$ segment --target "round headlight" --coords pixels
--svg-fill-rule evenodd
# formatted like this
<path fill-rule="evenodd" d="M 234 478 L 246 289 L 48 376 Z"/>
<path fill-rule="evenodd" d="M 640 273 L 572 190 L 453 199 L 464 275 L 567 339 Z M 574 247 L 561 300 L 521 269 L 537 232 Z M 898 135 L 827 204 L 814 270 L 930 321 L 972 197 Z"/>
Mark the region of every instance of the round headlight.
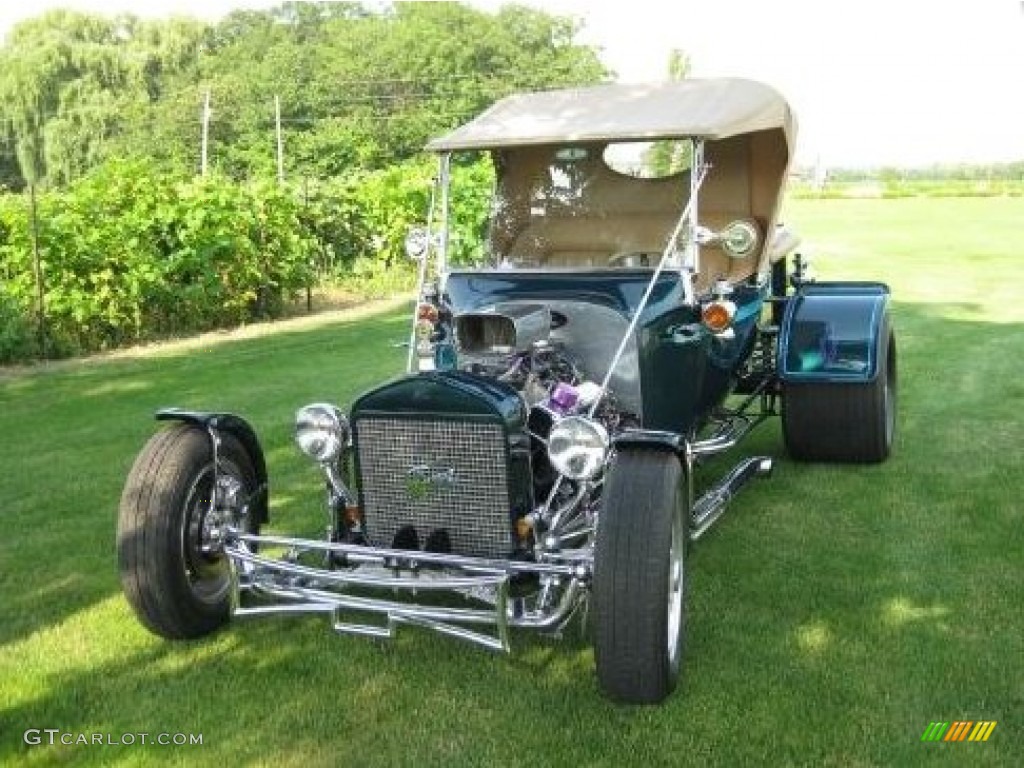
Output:
<path fill-rule="evenodd" d="M 319 462 L 333 461 L 338 457 L 348 441 L 349 431 L 348 421 L 338 408 L 329 404 L 317 403 L 303 407 L 296 413 L 295 432 L 295 439 L 300 451 Z"/>
<path fill-rule="evenodd" d="M 596 476 L 603 467 L 609 446 L 609 438 L 606 430 L 600 424 L 585 417 L 576 416 L 566 418 L 556 423 L 549 434 L 548 445 L 549 460 L 554 468 L 563 475 L 574 480 L 590 479 Z"/>
<path fill-rule="evenodd" d="M 755 223 L 745 220 L 736 220 L 727 225 L 720 233 L 720 244 L 723 251 L 732 258 L 737 259 L 749 257 L 756 249 L 759 242 L 759 232 Z"/>
<path fill-rule="evenodd" d="M 428 231 L 422 227 L 415 227 L 409 230 L 404 243 L 407 256 L 413 260 L 418 261 L 425 257 L 429 244 L 429 238 Z"/>

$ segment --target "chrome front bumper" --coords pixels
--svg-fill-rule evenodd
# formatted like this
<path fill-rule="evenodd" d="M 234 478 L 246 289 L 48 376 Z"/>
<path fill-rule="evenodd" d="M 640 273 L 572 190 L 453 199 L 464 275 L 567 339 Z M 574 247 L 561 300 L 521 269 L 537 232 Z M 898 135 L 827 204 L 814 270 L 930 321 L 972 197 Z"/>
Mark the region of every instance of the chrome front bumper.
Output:
<path fill-rule="evenodd" d="M 509 651 L 509 627 L 520 627 L 548 633 L 560 631 L 586 598 L 592 570 L 589 552 L 569 551 L 549 556 L 545 562 L 482 559 L 453 555 L 389 549 L 285 537 L 252 535 L 230 530 L 224 549 L 230 563 L 233 616 L 306 613 L 330 614 L 337 632 L 380 638 L 390 638 L 399 624 L 420 626 L 497 651 Z M 324 559 L 334 558 L 346 563 L 336 568 L 311 567 L 288 559 L 271 558 L 254 553 L 254 547 L 286 547 L 293 553 L 320 553 Z M 519 574 L 538 577 L 538 590 L 527 598 L 510 596 L 510 581 Z M 434 604 L 422 598 L 441 593 L 460 595 L 484 607 L 452 607 Z M 355 620 L 357 615 L 382 617 L 384 622 L 372 623 Z M 382 590 L 404 599 L 394 600 L 378 596 Z"/>

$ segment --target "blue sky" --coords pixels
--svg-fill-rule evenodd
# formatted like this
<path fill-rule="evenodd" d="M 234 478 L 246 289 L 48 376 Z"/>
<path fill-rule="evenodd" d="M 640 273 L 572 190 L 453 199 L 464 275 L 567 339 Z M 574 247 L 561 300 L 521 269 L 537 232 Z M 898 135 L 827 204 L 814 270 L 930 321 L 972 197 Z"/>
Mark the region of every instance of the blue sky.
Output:
<path fill-rule="evenodd" d="M 583 23 L 582 41 L 599 46 L 606 62 L 626 81 L 661 79 L 671 49 L 680 48 L 690 55 L 694 76 L 735 75 L 763 80 L 779 88 L 793 103 L 800 122 L 799 160 L 830 165 L 916 165 L 924 163 L 1024 159 L 1024 100 L 1019 96 L 1024 80 L 1024 2 L 1020 0 L 859 0 L 845 3 L 802 0 L 632 0 L 625 2 L 587 2 L 583 0 L 526 0 L 526 4 L 579 18 Z M 39 0 L 23 4 L 4 3 L 0 10 L 0 34 L 16 20 L 59 5 L 110 13 L 129 11 L 150 17 L 176 13 L 215 18 L 235 7 L 266 7 L 276 3 L 259 0 L 158 0 L 132 3 L 121 0 Z M 473 0 L 472 4 L 493 10 L 498 0 Z"/>

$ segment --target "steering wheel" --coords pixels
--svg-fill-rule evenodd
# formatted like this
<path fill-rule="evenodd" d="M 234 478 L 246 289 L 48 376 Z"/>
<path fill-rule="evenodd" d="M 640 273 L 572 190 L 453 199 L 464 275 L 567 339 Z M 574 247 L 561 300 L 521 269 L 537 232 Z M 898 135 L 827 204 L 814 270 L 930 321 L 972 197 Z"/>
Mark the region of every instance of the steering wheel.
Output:
<path fill-rule="evenodd" d="M 608 267 L 627 268 L 650 267 L 650 254 L 639 251 L 630 251 L 616 254 L 608 260 Z"/>

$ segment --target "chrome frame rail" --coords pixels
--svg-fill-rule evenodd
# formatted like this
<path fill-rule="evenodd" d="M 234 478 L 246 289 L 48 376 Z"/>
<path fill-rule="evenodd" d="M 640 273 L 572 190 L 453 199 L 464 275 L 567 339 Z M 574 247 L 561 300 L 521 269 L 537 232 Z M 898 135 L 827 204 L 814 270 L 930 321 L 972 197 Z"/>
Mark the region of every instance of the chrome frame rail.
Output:
<path fill-rule="evenodd" d="M 703 439 L 692 442 L 689 447 L 690 455 L 698 461 L 702 458 L 717 455 L 735 446 L 750 432 L 775 413 L 766 400 L 770 395 L 765 381 L 738 406 L 729 411 L 719 421 L 717 429 L 711 434 Z M 756 401 L 760 401 L 758 410 L 752 413 L 749 411 Z"/>

